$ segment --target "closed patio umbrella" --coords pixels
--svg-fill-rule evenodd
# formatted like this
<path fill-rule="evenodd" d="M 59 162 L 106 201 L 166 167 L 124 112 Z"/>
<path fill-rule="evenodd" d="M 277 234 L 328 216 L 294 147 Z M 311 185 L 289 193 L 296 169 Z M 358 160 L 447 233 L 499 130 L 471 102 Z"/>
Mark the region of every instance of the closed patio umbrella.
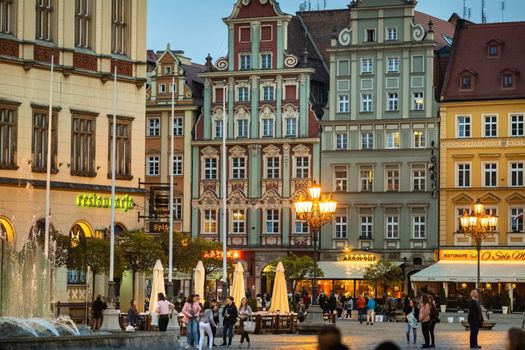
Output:
<path fill-rule="evenodd" d="M 240 307 L 242 298 L 245 298 L 245 293 L 244 272 L 243 265 L 239 262 L 238 262 L 235 269 L 233 276 L 233 280 L 231 296 L 234 298 L 235 306 Z"/>
<path fill-rule="evenodd" d="M 290 311 L 288 298 L 287 293 L 287 287 L 286 280 L 284 274 L 284 268 L 282 262 L 279 262 L 277 266 L 276 271 L 273 289 L 271 303 L 269 311 L 272 312 L 276 312 L 277 310 L 281 313 L 289 313 Z"/>
<path fill-rule="evenodd" d="M 158 299 L 158 293 L 165 293 L 164 276 L 163 267 L 160 260 L 157 260 L 153 269 L 153 275 L 151 293 L 149 310 L 151 314 L 156 310 Z"/>
<path fill-rule="evenodd" d="M 202 301 L 204 301 L 204 294 L 205 274 L 205 270 L 203 264 L 201 260 L 199 260 L 194 272 L 194 293 L 199 295 L 200 296 Z"/>

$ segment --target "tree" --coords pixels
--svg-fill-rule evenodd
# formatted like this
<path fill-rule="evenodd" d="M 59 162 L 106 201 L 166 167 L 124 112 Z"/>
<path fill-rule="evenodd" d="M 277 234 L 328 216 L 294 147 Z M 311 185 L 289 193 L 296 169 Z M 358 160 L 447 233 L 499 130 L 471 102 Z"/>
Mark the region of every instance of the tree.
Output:
<path fill-rule="evenodd" d="M 192 241 L 193 248 L 196 252 L 199 258 L 203 263 L 205 271 L 205 281 L 209 274 L 217 271 L 221 271 L 223 266 L 223 259 L 222 244 L 218 242 L 209 241 L 201 238 L 197 238 Z M 227 255 L 227 267 L 231 267 L 233 259 Z"/>
<path fill-rule="evenodd" d="M 312 277 L 314 274 L 314 262 L 312 258 L 308 256 L 299 256 L 293 253 L 290 253 L 285 256 L 274 260 L 270 265 L 272 272 L 270 273 L 274 274 L 279 261 L 282 261 L 285 272 L 285 277 L 287 282 L 291 283 L 292 289 L 295 291 L 297 281 L 302 280 L 308 277 Z M 318 268 L 317 271 L 317 275 L 320 277 L 324 276 L 322 269 Z"/>
<path fill-rule="evenodd" d="M 403 275 L 401 268 L 396 264 L 392 262 L 387 259 L 382 259 L 375 264 L 368 266 L 365 270 L 363 274 L 363 278 L 368 281 L 376 288 L 380 285 L 384 287 L 385 292 L 389 287 L 402 281 Z"/>
<path fill-rule="evenodd" d="M 194 243 L 191 237 L 179 232 L 173 232 L 173 268 L 184 273 L 191 273 L 201 255 L 201 253 L 198 248 Z M 157 236 L 157 239 L 167 257 L 169 253 L 169 233 L 165 233 Z"/>

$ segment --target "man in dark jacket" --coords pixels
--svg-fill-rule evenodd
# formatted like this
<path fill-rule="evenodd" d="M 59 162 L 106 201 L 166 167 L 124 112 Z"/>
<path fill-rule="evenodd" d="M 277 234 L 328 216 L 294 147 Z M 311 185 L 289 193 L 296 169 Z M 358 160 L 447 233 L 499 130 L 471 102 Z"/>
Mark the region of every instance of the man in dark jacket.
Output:
<path fill-rule="evenodd" d="M 320 307 L 323 311 L 323 313 L 327 313 L 328 311 L 328 300 L 324 291 L 321 291 L 321 293 L 318 298 L 318 303 Z"/>
<path fill-rule="evenodd" d="M 103 317 L 103 310 L 107 308 L 107 304 L 103 301 L 101 295 L 99 294 L 94 302 L 93 301 L 92 308 L 92 315 L 93 317 L 92 330 L 99 330 L 101 326 Z"/>
<path fill-rule="evenodd" d="M 237 308 L 234 303 L 234 298 L 231 296 L 226 299 L 226 304 L 222 311 L 223 321 L 223 342 L 220 346 L 227 346 L 225 345 L 232 346 L 233 330 L 235 325 L 238 317 L 238 312 Z M 228 344 L 225 343 L 228 336 Z"/>
<path fill-rule="evenodd" d="M 332 291 L 329 298 L 328 302 L 328 306 L 330 314 L 337 310 L 337 299 L 335 295 L 334 291 Z"/>
<path fill-rule="evenodd" d="M 478 349 L 482 347 L 478 345 L 478 333 L 481 325 L 483 321 L 483 317 L 479 300 L 479 294 L 477 290 L 472 290 L 470 294 L 471 299 L 468 306 L 468 321 L 470 328 L 470 349 Z"/>

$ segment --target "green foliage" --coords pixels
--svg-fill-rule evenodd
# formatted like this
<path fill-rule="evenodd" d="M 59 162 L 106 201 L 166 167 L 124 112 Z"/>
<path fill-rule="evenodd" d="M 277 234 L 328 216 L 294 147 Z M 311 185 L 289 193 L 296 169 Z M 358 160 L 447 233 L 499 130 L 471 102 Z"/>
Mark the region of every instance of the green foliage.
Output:
<path fill-rule="evenodd" d="M 253 299 L 248 299 L 248 304 L 252 310 L 252 312 L 256 312 L 258 311 L 257 304 L 256 300 L 252 298 Z"/>
<path fill-rule="evenodd" d="M 402 271 L 400 267 L 396 264 L 392 262 L 387 259 L 382 259 L 375 264 L 368 266 L 365 270 L 363 274 L 363 278 L 371 283 L 374 287 L 383 286 L 386 291 L 389 287 L 394 285 L 402 281 L 403 277 Z"/>
<path fill-rule="evenodd" d="M 197 246 L 194 245 L 191 237 L 179 232 L 173 232 L 173 268 L 184 273 L 191 273 L 195 267 L 200 256 L 200 253 Z M 169 254 L 169 233 L 165 233 L 155 237 L 161 246 L 166 256 Z"/>
<path fill-rule="evenodd" d="M 313 276 L 314 272 L 314 262 L 312 258 L 308 256 L 299 256 L 293 253 L 289 253 L 289 254 L 280 258 L 274 260 L 270 265 L 272 271 L 269 275 L 273 278 L 277 266 L 279 261 L 283 262 L 283 266 L 285 271 L 285 277 L 287 281 L 292 283 L 292 289 L 295 290 L 296 285 L 296 281 L 305 279 L 307 277 Z M 320 277 L 324 276 L 323 272 L 319 267 L 317 270 L 317 275 Z"/>
<path fill-rule="evenodd" d="M 446 297 L 445 290 L 442 288 L 441 288 L 439 296 L 439 301 L 440 305 L 446 305 L 447 300 Z"/>
<path fill-rule="evenodd" d="M 116 252 L 115 256 L 119 255 L 122 260 L 122 269 L 134 272 L 143 272 L 152 271 L 157 259 L 160 259 L 164 266 L 166 263 L 166 255 L 158 241 L 151 235 L 146 232 L 136 232 L 123 232 L 117 236 L 115 243 L 116 243 Z"/>

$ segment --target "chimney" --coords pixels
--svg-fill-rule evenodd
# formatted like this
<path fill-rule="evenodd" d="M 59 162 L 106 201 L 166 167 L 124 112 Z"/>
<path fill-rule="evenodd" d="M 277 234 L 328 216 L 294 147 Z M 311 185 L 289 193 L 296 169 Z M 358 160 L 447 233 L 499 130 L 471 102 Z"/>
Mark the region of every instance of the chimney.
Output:
<path fill-rule="evenodd" d="M 308 56 L 309 54 L 306 48 L 305 48 L 302 54 L 302 61 L 301 65 L 304 67 L 307 67 L 308 65 Z"/>

